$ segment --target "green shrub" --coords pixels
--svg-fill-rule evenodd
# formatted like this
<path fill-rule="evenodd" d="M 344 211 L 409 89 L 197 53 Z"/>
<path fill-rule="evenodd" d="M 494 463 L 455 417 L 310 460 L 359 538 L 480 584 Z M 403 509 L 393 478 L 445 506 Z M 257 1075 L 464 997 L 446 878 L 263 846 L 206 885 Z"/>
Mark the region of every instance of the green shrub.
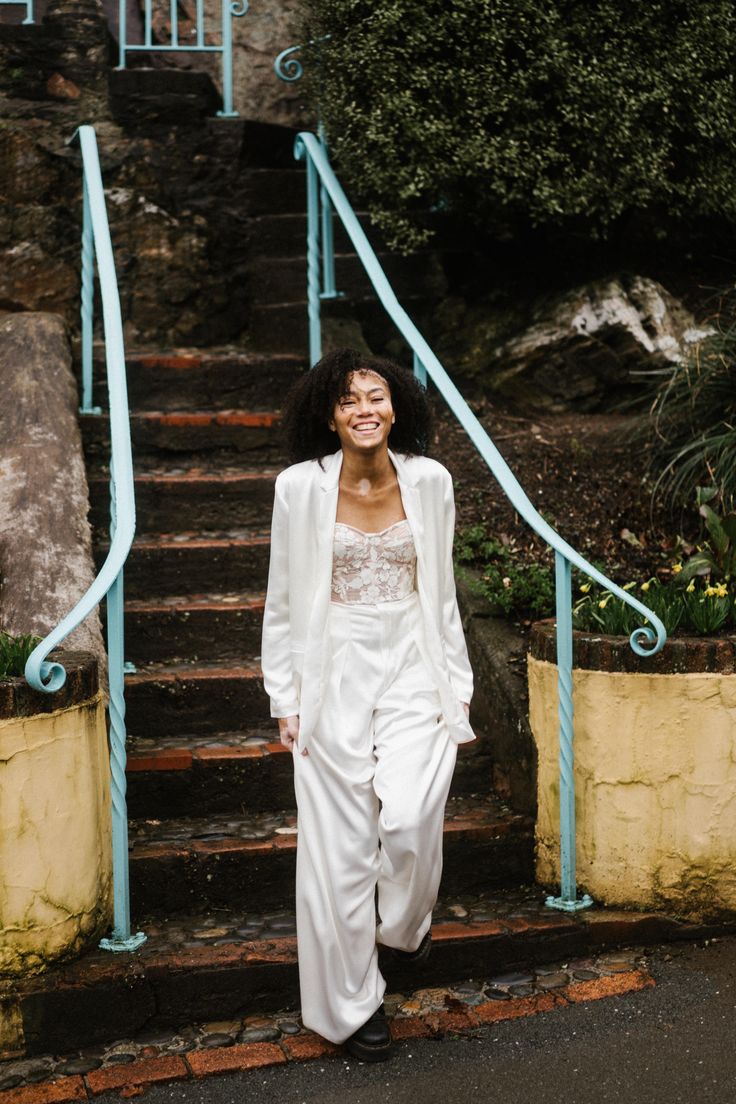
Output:
<path fill-rule="evenodd" d="M 469 580 L 472 589 L 486 598 L 495 613 L 510 617 L 537 618 L 549 616 L 554 610 L 555 604 L 553 571 L 548 563 L 524 560 L 513 542 L 504 543 L 488 536 L 484 526 L 476 525 L 459 531 L 455 547 L 455 560 L 460 565 L 472 565 L 479 570 L 481 577 Z"/>
<path fill-rule="evenodd" d="M 4 679 L 23 676 L 26 662 L 31 653 L 41 640 L 41 637 L 30 634 L 14 636 L 0 630 L 0 679 Z"/>
<path fill-rule="evenodd" d="M 730 0 L 660 0 L 623 6 L 615 0 L 457 0 L 450 4 L 436 0 L 306 0 L 305 36 L 316 43 L 306 51 L 306 77 L 311 101 L 322 117 L 345 184 L 365 203 L 394 246 L 410 250 L 429 237 L 421 212 L 439 206 L 494 232 L 507 230 L 518 219 L 538 225 L 575 220 L 594 232 L 603 231 L 618 216 L 636 210 L 663 209 L 674 215 L 736 215 L 736 88 L 732 76 L 736 49 L 736 9 Z"/>

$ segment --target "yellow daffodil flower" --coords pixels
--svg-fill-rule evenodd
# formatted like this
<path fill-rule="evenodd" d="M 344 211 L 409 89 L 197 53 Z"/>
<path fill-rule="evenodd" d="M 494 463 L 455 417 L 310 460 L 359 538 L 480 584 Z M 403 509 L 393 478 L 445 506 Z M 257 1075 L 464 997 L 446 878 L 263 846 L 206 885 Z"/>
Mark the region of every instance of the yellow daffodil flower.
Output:
<path fill-rule="evenodd" d="M 693 579 L 689 584 L 686 589 L 687 592 L 690 593 L 694 592 L 695 588 L 695 583 Z"/>
<path fill-rule="evenodd" d="M 581 584 L 580 588 L 581 592 L 586 593 L 590 591 L 591 587 L 591 583 L 584 583 L 586 584 Z"/>
<path fill-rule="evenodd" d="M 682 564 L 678 563 L 674 563 L 671 568 L 673 574 L 679 574 L 682 570 Z"/>
<path fill-rule="evenodd" d="M 649 590 L 651 583 L 648 581 L 642 584 L 641 585 L 641 590 L 645 592 Z"/>
<path fill-rule="evenodd" d="M 623 586 L 622 590 L 628 591 L 633 588 L 636 584 L 635 581 L 631 581 Z"/>

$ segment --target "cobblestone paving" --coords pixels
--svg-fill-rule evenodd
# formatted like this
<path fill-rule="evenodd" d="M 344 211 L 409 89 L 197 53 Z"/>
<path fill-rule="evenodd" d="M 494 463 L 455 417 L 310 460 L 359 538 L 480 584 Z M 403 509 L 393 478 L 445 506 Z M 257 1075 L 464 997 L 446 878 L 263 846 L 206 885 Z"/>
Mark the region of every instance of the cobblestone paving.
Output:
<path fill-rule="evenodd" d="M 221 946 L 246 942 L 292 937 L 296 934 L 296 919 L 293 912 L 283 911 L 264 913 L 212 909 L 204 918 L 202 913 L 165 918 L 158 916 L 140 919 L 138 923 L 147 936 L 147 941 L 136 954 L 143 958 L 163 952 L 207 946 Z M 550 914 L 538 889 L 524 887 L 518 890 L 498 891 L 491 901 L 479 896 L 440 899 L 433 912 L 433 923 L 461 923 L 469 928 L 495 920 L 522 918 L 531 919 L 549 919 Z M 104 952 L 99 952 L 100 958 L 105 961 Z"/>
<path fill-rule="evenodd" d="M 291 1009 L 268 1015 L 250 1015 L 219 1021 L 183 1025 L 175 1032 L 152 1032 L 71 1053 L 0 1062 L 0 1091 L 62 1077 L 82 1074 L 168 1055 L 188 1055 L 216 1048 L 226 1048 L 245 1043 L 290 1043 L 295 1037 L 314 1038 L 302 1025 L 299 1010 Z M 485 978 L 471 978 L 449 986 L 419 989 L 413 992 L 387 994 L 384 1003 L 396 1033 L 400 1033 L 407 1020 L 417 1021 L 440 1013 L 468 1011 L 492 1001 L 517 1002 L 528 1006 L 528 998 L 563 989 L 576 982 L 589 982 L 609 976 L 646 969 L 646 960 L 642 947 L 551 964 Z M 200 929 L 189 933 L 193 940 L 204 942 L 223 938 L 215 929 L 217 917 L 200 922 Z M 256 919 L 265 931 L 269 925 L 273 934 L 284 935 L 292 917 L 281 915 Z M 458 919 L 458 910 L 465 910 L 467 923 L 472 923 L 474 905 L 448 902 L 437 908 Z"/>
<path fill-rule="evenodd" d="M 279 835 L 296 835 L 296 812 L 289 810 L 276 812 L 265 812 L 236 816 L 231 813 L 211 814 L 206 817 L 168 820 L 142 819 L 130 820 L 129 837 L 131 850 L 135 851 L 137 844 L 160 843 L 181 844 L 196 840 L 211 840 L 237 838 L 248 840 L 267 840 Z M 493 822 L 497 816 L 511 817 L 514 821 L 521 822 L 526 818 L 519 814 L 513 815 L 512 810 L 494 795 L 452 797 L 446 804 L 445 823 L 477 823 L 479 827 Z"/>

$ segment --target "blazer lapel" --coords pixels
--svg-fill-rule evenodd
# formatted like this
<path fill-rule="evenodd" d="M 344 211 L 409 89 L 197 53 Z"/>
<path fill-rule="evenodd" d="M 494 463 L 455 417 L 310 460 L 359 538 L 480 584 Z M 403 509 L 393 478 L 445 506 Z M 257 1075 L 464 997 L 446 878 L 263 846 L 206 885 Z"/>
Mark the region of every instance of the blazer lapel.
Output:
<path fill-rule="evenodd" d="M 323 644 L 331 591 L 333 533 L 337 509 L 338 485 L 343 455 L 340 449 L 336 454 L 324 458 L 325 469 L 318 476 L 319 488 L 316 505 L 317 557 L 319 572 L 307 630 L 302 685 L 302 715 L 308 735 L 314 722 L 316 711 L 321 695 L 323 670 L 325 658 Z"/>

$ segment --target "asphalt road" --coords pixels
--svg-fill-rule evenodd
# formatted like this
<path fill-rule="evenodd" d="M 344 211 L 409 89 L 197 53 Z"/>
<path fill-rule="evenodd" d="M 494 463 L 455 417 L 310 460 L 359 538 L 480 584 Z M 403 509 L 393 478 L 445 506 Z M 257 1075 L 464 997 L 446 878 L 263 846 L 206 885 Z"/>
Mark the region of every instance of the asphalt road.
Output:
<path fill-rule="evenodd" d="M 202 1081 L 153 1086 L 145 1093 L 146 1104 L 462 1104 L 502 1101 L 506 1104 L 609 1104 L 694 1104 L 736 1104 L 736 936 L 701 945 L 674 944 L 651 951 L 647 960 L 657 986 L 637 993 L 591 1002 L 480 1029 L 474 1037 L 404 1041 L 390 1062 L 371 1066 L 336 1058 L 209 1078 Z M 97 1098 L 105 1104 L 120 1103 L 117 1093 Z"/>

